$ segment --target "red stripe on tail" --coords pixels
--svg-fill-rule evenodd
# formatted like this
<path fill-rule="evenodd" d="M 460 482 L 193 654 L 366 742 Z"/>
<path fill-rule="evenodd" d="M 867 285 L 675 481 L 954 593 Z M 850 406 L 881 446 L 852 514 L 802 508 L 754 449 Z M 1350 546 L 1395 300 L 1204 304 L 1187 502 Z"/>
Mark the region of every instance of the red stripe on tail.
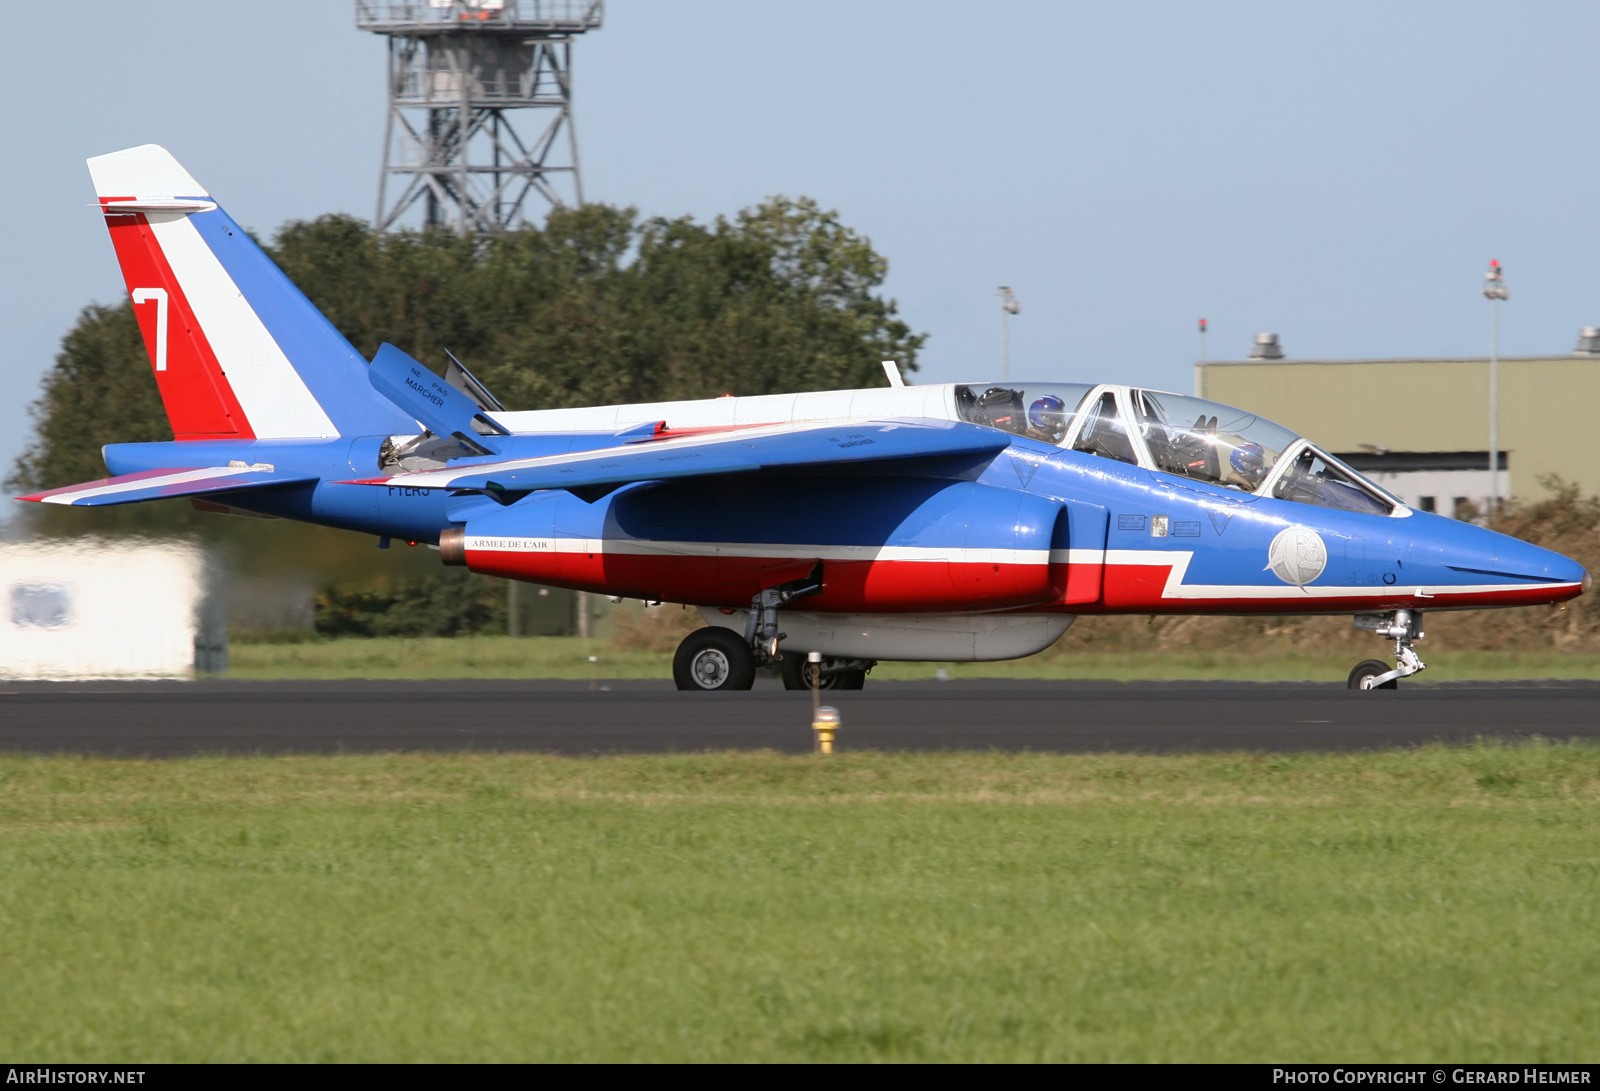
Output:
<path fill-rule="evenodd" d="M 177 440 L 254 438 L 254 432 L 159 245 L 144 214 L 106 211 L 106 222 L 134 308 L 172 431 Z"/>

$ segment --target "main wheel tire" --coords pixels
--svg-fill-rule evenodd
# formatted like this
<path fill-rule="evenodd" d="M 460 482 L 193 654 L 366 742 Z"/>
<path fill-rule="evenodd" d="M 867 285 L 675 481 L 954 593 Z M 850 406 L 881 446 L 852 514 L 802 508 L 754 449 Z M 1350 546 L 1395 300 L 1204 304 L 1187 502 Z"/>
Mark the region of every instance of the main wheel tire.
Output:
<path fill-rule="evenodd" d="M 806 658 L 808 653 L 792 650 L 784 650 L 779 666 L 785 689 L 794 691 L 811 689 L 811 665 Z M 819 689 L 832 688 L 832 677 L 820 679 Z"/>
<path fill-rule="evenodd" d="M 752 689 L 755 675 L 754 655 L 746 643 L 732 630 L 715 626 L 709 626 L 691 632 L 681 643 L 674 656 L 673 673 L 675 684 L 679 690 L 710 692 Z"/>
<path fill-rule="evenodd" d="M 1349 689 L 1355 690 L 1386 689 L 1393 690 L 1398 688 L 1398 679 L 1393 679 L 1373 687 L 1369 681 L 1375 677 L 1388 672 L 1392 669 L 1386 662 L 1378 660 L 1367 660 L 1357 665 L 1349 675 L 1347 685 Z"/>
<path fill-rule="evenodd" d="M 784 653 L 780 665 L 785 688 L 789 690 L 807 690 L 811 689 L 810 664 L 807 659 L 807 653 L 790 650 Z M 820 679 L 819 690 L 858 690 L 863 688 L 866 672 L 859 670 L 847 670 L 826 674 Z M 827 666 L 831 661 L 825 658 L 822 665 Z"/>

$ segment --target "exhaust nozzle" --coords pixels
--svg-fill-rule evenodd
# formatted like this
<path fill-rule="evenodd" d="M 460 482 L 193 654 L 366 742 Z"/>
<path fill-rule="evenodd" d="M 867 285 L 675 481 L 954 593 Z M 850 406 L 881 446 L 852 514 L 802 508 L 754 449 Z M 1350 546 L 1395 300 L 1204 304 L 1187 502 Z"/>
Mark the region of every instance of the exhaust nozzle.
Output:
<path fill-rule="evenodd" d="M 452 527 L 441 530 L 439 537 L 439 550 L 442 563 L 447 566 L 466 566 L 465 541 L 466 535 L 463 527 Z"/>

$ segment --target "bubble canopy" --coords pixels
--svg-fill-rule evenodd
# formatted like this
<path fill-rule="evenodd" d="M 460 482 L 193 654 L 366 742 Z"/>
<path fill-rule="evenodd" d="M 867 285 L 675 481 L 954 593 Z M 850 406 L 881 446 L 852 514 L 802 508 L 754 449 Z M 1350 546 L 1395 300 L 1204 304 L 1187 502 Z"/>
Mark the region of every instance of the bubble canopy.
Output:
<path fill-rule="evenodd" d="M 1132 414 L 1154 469 L 1278 499 L 1367 514 L 1388 515 L 1404 512 L 1402 504 L 1354 471 L 1287 428 L 1243 410 L 1194 397 L 1134 389 L 1128 392 Z"/>
<path fill-rule="evenodd" d="M 1236 408 L 1197 398 L 1137 389 L 1130 392 L 1134 419 L 1157 470 L 1254 492 L 1264 483 L 1282 455 L 1301 439 L 1297 434 L 1257 415 Z"/>
<path fill-rule="evenodd" d="M 957 385 L 955 389 L 957 411 L 961 419 L 1059 445 L 1066 436 L 1080 403 L 1094 387 L 1090 384 L 1052 383 L 1000 383 Z"/>
<path fill-rule="evenodd" d="M 1024 382 L 956 385 L 954 394 L 959 418 L 1045 442 L 1238 491 L 1329 508 L 1379 515 L 1410 514 L 1398 500 L 1291 430 L 1245 410 L 1190 396 L 1127 387 Z"/>

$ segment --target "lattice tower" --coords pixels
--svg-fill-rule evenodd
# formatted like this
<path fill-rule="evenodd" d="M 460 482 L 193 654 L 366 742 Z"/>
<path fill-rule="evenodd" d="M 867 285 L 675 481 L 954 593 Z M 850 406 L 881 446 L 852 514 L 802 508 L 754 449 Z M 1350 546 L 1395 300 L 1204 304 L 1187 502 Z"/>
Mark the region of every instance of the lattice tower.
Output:
<path fill-rule="evenodd" d="M 532 194 L 557 207 L 582 204 L 582 188 L 572 108 L 572 38 L 602 25 L 603 0 L 423 0 L 407 3 L 379 0 L 356 0 L 356 26 L 388 37 L 388 110 L 375 225 L 380 232 L 395 226 L 419 203 L 424 224 L 451 228 L 463 234 L 490 235 L 524 223 L 524 205 Z"/>

